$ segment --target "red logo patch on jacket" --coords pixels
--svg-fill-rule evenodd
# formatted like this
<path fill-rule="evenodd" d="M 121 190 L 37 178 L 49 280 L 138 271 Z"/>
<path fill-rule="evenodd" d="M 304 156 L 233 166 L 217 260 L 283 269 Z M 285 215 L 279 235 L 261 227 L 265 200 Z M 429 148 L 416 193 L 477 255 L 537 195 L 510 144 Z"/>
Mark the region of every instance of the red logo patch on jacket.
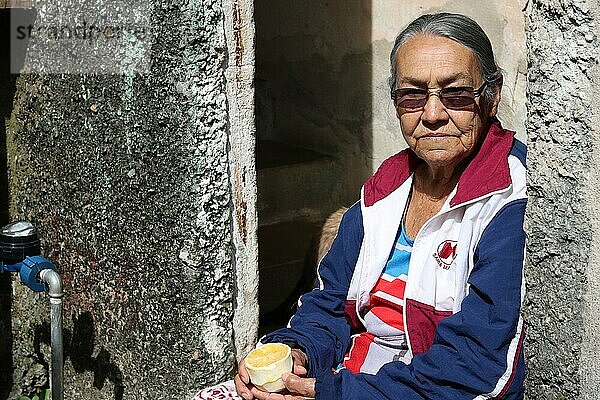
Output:
<path fill-rule="evenodd" d="M 446 240 L 439 245 L 436 252 L 432 255 L 440 267 L 444 269 L 449 269 L 456 257 L 456 253 L 457 241 L 450 240 Z"/>

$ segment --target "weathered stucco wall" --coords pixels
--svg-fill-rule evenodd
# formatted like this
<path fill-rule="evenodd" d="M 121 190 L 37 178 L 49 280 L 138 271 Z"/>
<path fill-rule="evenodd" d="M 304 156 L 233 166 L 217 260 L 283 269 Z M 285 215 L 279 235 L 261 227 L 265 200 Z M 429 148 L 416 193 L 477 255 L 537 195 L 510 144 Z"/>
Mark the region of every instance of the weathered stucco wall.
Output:
<path fill-rule="evenodd" d="M 598 1 L 571 0 L 559 2 L 529 1 L 528 13 L 528 120 L 527 125 L 528 145 L 529 201 L 526 222 L 528 241 L 526 275 L 527 279 L 526 318 L 528 325 L 526 348 L 528 364 L 528 399 L 598 399 L 599 371 L 597 350 L 600 332 L 598 328 L 598 258 L 598 180 L 597 157 L 599 138 L 597 126 L 598 116 Z"/>
<path fill-rule="evenodd" d="M 237 360 L 244 356 L 256 345 L 258 322 L 258 236 L 258 218 L 256 209 L 257 197 L 257 184 L 255 154 L 255 114 L 254 110 L 255 34 L 253 14 L 253 0 L 223 0 L 223 5 L 228 54 L 228 61 L 225 75 L 226 79 L 229 125 L 229 160 L 233 213 L 232 218 L 234 253 L 235 280 L 233 329 Z"/>
<path fill-rule="evenodd" d="M 582 379 L 582 399 L 591 400 L 598 398 L 598 389 L 600 383 L 600 339 L 600 290 L 600 213 L 597 206 L 600 195 L 600 132 L 598 128 L 600 123 L 600 69 L 597 60 L 596 65 L 592 66 L 589 72 L 590 80 L 585 95 L 592 106 L 591 125 L 594 129 L 589 132 L 591 141 L 593 142 L 591 159 L 589 168 L 590 176 L 587 183 L 586 201 L 590 216 L 590 224 L 592 231 L 589 262 L 586 271 L 587 287 L 583 297 L 584 301 L 583 319 L 585 328 L 584 335 L 585 340 L 582 346 L 582 355 L 580 364 Z M 589 32 L 595 35 L 596 56 L 598 59 L 598 39 L 600 35 L 600 2 L 596 1 L 589 4 L 594 19 L 594 23 Z"/>
<path fill-rule="evenodd" d="M 65 283 L 65 399 L 187 399 L 202 386 L 228 378 L 233 372 L 235 351 L 233 329 L 234 307 L 245 312 L 247 326 L 241 330 L 237 344 L 244 348 L 254 341 L 256 333 L 256 290 L 251 284 L 256 274 L 256 249 L 247 253 L 244 246 L 255 247 L 254 172 L 250 138 L 241 145 L 239 136 L 229 141 L 230 127 L 245 127 L 245 134 L 252 136 L 252 99 L 229 105 L 225 93 L 249 92 L 253 58 L 235 59 L 249 52 L 237 47 L 252 41 L 249 2 L 189 1 L 170 0 L 145 2 L 153 38 L 149 50 L 149 70 L 145 73 L 52 75 L 36 74 L 20 76 L 8 135 L 11 219 L 31 219 L 40 229 L 45 254 L 57 264 Z M 12 310 L 13 330 L 14 390 L 10 398 L 34 392 L 44 381 L 49 362 L 47 300 L 17 285 Z M 73 17 L 93 21 L 115 5 L 111 1 L 98 1 L 83 7 L 79 1 L 38 2 L 36 10 L 45 23 L 61 23 Z M 138 56 L 140 47 L 135 40 L 108 60 L 127 71 L 130 61 Z M 63 68 L 44 49 L 32 47 L 26 65 L 34 69 L 43 62 L 46 67 Z M 248 274 L 242 288 L 236 287 L 235 270 Z M 240 76 L 232 89 L 226 77 Z M 242 157 L 243 161 L 229 168 L 229 161 Z M 96 68 L 102 70 L 102 58 Z"/>

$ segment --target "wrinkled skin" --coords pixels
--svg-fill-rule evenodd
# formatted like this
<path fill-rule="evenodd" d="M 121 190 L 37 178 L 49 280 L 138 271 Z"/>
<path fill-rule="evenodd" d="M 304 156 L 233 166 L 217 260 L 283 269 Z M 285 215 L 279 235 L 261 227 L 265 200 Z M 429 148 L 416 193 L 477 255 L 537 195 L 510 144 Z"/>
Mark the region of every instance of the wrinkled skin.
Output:
<path fill-rule="evenodd" d="M 408 145 L 428 166 L 434 176 L 447 176 L 456 170 L 457 166 L 475 150 L 481 136 L 486 130 L 489 118 L 495 115 L 500 97 L 499 93 L 490 107 L 481 107 L 481 95 L 472 107 L 458 110 L 446 108 L 437 96 L 431 94 L 423 110 L 403 113 L 397 112 L 397 116 L 400 122 L 402 133 Z M 470 49 L 452 40 L 442 37 L 421 34 L 410 39 L 399 48 L 396 59 L 397 71 L 397 88 L 437 89 L 455 86 L 470 86 L 478 89 L 484 82 L 478 58 Z M 486 114 L 483 109 L 489 110 Z"/>
<path fill-rule="evenodd" d="M 407 234 L 411 237 L 415 237 L 425 222 L 439 211 L 458 181 L 471 156 L 475 155 L 489 125 L 490 118 L 495 116 L 500 98 L 501 81 L 495 84 L 496 94 L 489 105 L 484 103 L 482 96 L 477 97 L 474 104 L 460 109 L 450 109 L 444 106 L 437 95 L 430 95 L 422 110 L 396 110 L 403 136 L 411 150 L 423 161 L 416 170 L 413 181 L 413 190 L 406 216 L 405 223 Z M 397 88 L 413 88 L 433 90 L 449 87 L 468 87 L 479 88 L 484 82 L 479 60 L 470 49 L 450 39 L 426 34 L 420 34 L 410 39 L 399 48 L 396 56 L 397 76 Z"/>

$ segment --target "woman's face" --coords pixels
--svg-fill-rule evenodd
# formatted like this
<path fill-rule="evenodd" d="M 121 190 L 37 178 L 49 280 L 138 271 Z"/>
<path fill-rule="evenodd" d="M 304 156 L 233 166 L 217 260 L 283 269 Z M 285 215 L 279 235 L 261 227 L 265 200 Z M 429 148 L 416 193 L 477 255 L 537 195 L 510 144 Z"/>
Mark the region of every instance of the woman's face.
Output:
<path fill-rule="evenodd" d="M 484 133 L 488 119 L 496 113 L 499 95 L 485 116 L 482 111 L 481 96 L 475 98 L 475 102 L 467 107 L 457 108 L 449 108 L 444 106 L 437 95 L 430 94 L 424 107 L 417 110 L 396 109 L 403 135 L 410 148 L 432 168 L 441 168 L 454 167 L 474 151 L 480 138 Z M 450 87 L 463 87 L 480 88 L 484 82 L 478 59 L 470 49 L 448 38 L 422 34 L 410 39 L 399 48 L 396 58 L 397 68 L 397 88 L 412 88 L 433 90 Z"/>

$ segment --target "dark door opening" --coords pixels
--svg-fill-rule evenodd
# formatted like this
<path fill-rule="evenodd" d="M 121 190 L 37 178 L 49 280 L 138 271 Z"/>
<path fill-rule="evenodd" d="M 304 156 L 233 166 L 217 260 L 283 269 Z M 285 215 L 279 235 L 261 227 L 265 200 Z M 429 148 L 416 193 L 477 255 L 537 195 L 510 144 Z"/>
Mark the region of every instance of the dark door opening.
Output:
<path fill-rule="evenodd" d="M 322 2 L 273 1 L 259 0 L 255 2 L 256 50 L 256 104 L 259 236 L 259 280 L 260 333 L 285 325 L 293 311 L 298 292 L 310 290 L 310 285 L 302 287 L 302 277 L 314 275 L 315 263 L 310 261 L 310 243 L 326 217 L 342 206 L 348 207 L 358 200 L 361 186 L 370 173 L 370 159 L 372 152 L 371 94 L 372 90 L 371 0 L 352 2 L 337 0 Z"/>

